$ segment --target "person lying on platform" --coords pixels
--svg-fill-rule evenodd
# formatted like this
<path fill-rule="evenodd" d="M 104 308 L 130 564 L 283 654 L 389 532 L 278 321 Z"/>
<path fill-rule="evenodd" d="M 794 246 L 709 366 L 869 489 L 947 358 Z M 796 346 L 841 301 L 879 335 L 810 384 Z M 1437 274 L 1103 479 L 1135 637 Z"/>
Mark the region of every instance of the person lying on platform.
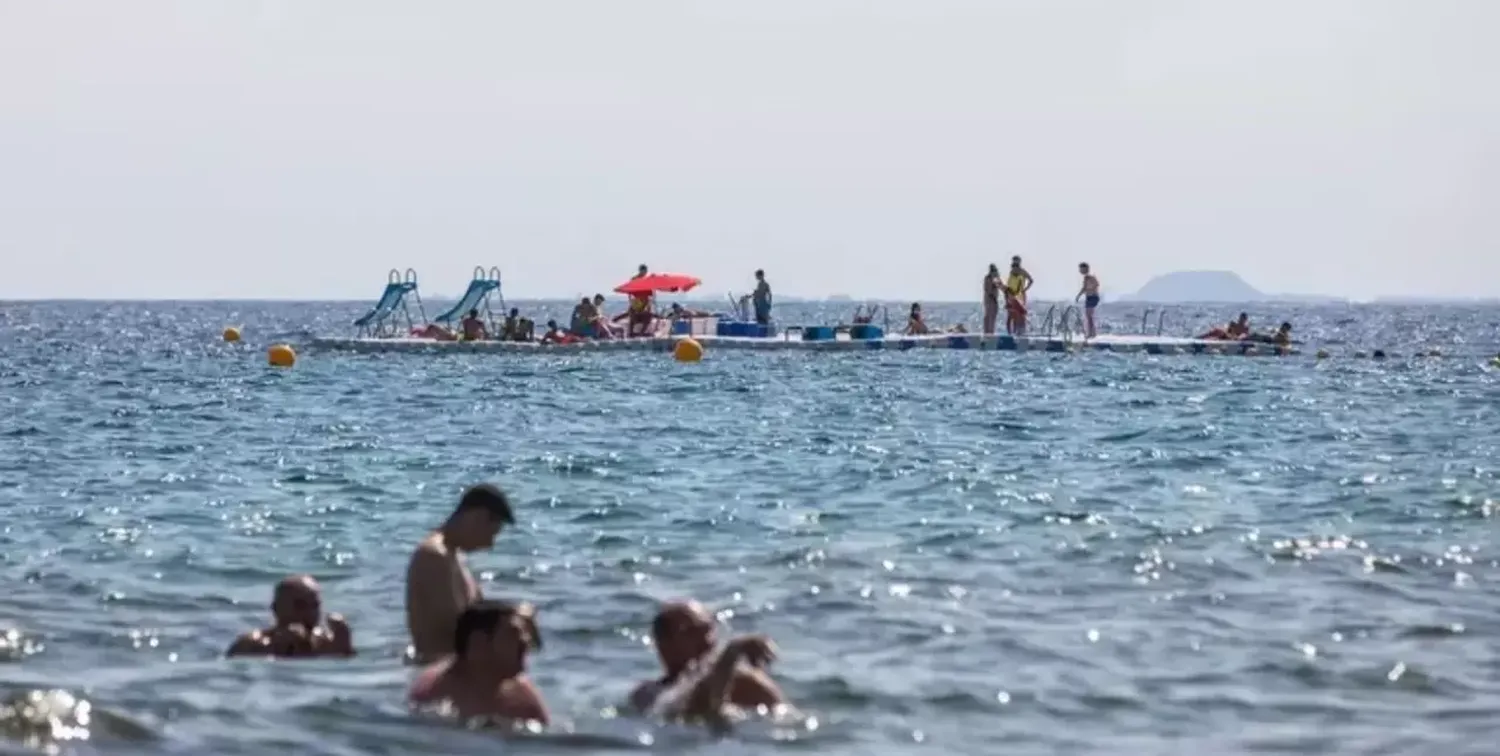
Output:
<path fill-rule="evenodd" d="M 921 305 L 914 302 L 911 306 L 907 327 L 905 331 L 906 335 L 926 335 L 931 333 L 931 330 L 924 320 Z"/>
<path fill-rule="evenodd" d="M 581 342 L 583 339 L 571 333 L 566 332 L 560 328 L 556 320 L 549 320 L 547 323 L 547 330 L 541 339 L 541 343 L 548 344 L 569 344 Z"/>
<path fill-rule="evenodd" d="M 1287 322 L 1283 322 L 1276 332 L 1272 333 L 1246 335 L 1242 340 L 1265 344 L 1271 344 L 1281 347 L 1290 346 L 1292 326 Z"/>
<path fill-rule="evenodd" d="M 466 317 L 462 320 L 462 329 L 464 340 L 469 341 L 477 341 L 489 339 L 486 326 L 483 320 L 479 318 L 477 309 L 471 309 Z"/>
<path fill-rule="evenodd" d="M 308 575 L 297 575 L 283 579 L 275 588 L 271 605 L 273 623 L 270 627 L 245 633 L 237 638 L 226 652 L 228 656 L 263 656 L 281 658 L 350 657 L 355 655 L 350 627 L 339 614 L 328 615 L 325 622 L 322 612 L 321 591 L 316 581 Z"/>
<path fill-rule="evenodd" d="M 1249 336 L 1251 332 L 1247 313 L 1241 312 L 1236 320 L 1232 321 L 1225 327 L 1215 327 L 1196 338 L 1202 340 L 1240 340 Z"/>
<path fill-rule="evenodd" d="M 432 339 L 438 341 L 454 341 L 458 339 L 450 330 L 436 323 L 431 323 L 426 326 L 412 329 L 412 335 L 419 338 L 423 338 Z"/>
<path fill-rule="evenodd" d="M 680 303 L 673 303 L 665 317 L 674 320 L 680 320 L 698 318 L 712 317 L 712 313 L 705 311 L 688 308 L 684 308 Z"/>

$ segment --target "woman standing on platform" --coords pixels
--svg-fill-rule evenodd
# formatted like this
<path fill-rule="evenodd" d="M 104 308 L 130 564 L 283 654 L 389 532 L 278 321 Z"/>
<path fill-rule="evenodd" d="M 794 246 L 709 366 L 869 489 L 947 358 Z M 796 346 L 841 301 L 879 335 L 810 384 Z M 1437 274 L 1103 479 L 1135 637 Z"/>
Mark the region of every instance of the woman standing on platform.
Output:
<path fill-rule="evenodd" d="M 998 316 L 1002 283 L 1001 277 L 997 265 L 991 263 L 988 272 L 983 281 L 983 335 L 991 335 L 995 333 Z"/>

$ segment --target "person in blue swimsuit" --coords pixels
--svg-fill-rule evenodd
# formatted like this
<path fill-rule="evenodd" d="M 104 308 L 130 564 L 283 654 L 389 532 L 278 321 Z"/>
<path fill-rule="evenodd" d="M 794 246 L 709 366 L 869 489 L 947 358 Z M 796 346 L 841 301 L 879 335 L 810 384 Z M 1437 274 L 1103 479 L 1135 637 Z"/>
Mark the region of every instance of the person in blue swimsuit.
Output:
<path fill-rule="evenodd" d="M 1092 274 L 1088 262 L 1079 263 L 1078 270 L 1083 277 L 1081 289 L 1074 301 L 1083 300 L 1084 304 L 1085 324 L 1085 339 L 1092 339 L 1096 337 L 1095 316 L 1095 311 L 1101 300 L 1099 293 L 1100 286 L 1097 277 Z"/>

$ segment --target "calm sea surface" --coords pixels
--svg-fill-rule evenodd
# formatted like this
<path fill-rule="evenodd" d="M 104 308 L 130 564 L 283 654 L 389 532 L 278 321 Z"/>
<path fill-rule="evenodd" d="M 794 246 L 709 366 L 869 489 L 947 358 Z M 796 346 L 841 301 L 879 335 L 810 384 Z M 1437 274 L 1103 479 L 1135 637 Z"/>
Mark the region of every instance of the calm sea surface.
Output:
<path fill-rule="evenodd" d="M 305 351 L 292 371 L 264 367 L 267 343 L 343 332 L 366 305 L 339 303 L 0 303 L 0 752 L 47 746 L 78 753 L 269 754 L 711 753 L 940 754 L 1493 753 L 1500 734 L 1500 482 L 1500 372 L 1486 366 L 1500 341 L 1497 309 L 1341 307 L 1250 311 L 1259 324 L 1292 318 L 1299 335 L 1336 353 L 1334 359 L 921 351 L 859 354 L 719 353 L 685 367 L 660 354 L 363 356 Z M 410 547 L 448 514 L 465 484 L 497 481 L 517 498 L 520 525 L 472 562 L 488 594 L 538 603 L 546 646 L 532 668 L 559 722 L 540 736 L 465 731 L 407 713 L 401 582 Z M 633 683 L 657 672 L 643 635 L 657 599 L 700 597 L 735 631 L 767 631 L 783 646 L 777 675 L 809 721 L 746 726 L 729 743 L 613 713 Z M 303 570 L 322 580 L 327 607 L 350 617 L 362 655 L 357 660 L 277 663 L 220 659 L 233 635 L 264 621 L 272 582 Z M 1232 309 L 1173 310 L 1165 328 L 1181 335 L 1232 315 Z M 1338 355 L 1378 347 L 1404 354 L 1439 346 L 1447 357 L 1361 360 Z M 1115 330 L 1139 327 L 1140 309 L 1104 310 Z M 975 306 L 934 307 L 939 323 L 978 316 Z M 221 343 L 223 325 L 244 324 L 246 344 Z M 803 305 L 833 319 L 849 306 Z"/>

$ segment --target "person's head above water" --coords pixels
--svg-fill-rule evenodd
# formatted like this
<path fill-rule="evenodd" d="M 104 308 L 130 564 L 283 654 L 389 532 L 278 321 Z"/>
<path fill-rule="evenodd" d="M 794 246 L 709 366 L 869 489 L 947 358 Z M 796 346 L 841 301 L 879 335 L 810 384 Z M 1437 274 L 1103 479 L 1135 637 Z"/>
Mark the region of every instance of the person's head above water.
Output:
<path fill-rule="evenodd" d="M 497 672 L 504 676 L 512 676 L 524 672 L 526 655 L 532 650 L 540 650 L 542 646 L 534 608 L 528 603 L 515 604 L 496 600 L 480 600 L 466 607 L 456 621 L 453 640 L 454 656 L 461 662 Z"/>
<path fill-rule="evenodd" d="M 559 325 L 555 319 L 549 319 L 547 322 L 547 328 L 550 330 L 559 330 Z"/>
<path fill-rule="evenodd" d="M 492 547 L 496 537 L 504 526 L 514 524 L 513 513 L 507 496 L 496 486 L 486 483 L 470 487 L 463 494 L 458 505 L 445 524 L 443 530 L 445 542 L 450 546 L 462 551 L 473 551 Z"/>
<path fill-rule="evenodd" d="M 652 639 L 664 666 L 671 674 L 713 650 L 716 644 L 716 623 L 713 616 L 698 602 L 689 600 L 674 600 L 662 605 L 652 622 Z"/>
<path fill-rule="evenodd" d="M 279 628 L 298 624 L 310 631 L 320 625 L 322 613 L 320 587 L 312 577 L 307 575 L 294 575 L 286 578 L 279 582 L 274 589 L 271 609 L 275 623 Z"/>
<path fill-rule="evenodd" d="M 914 302 L 911 306 L 910 311 L 913 316 L 920 316 L 922 309 L 920 303 Z"/>
<path fill-rule="evenodd" d="M 1241 312 L 1238 317 L 1237 322 L 1243 324 L 1248 322 L 1249 318 L 1248 314 L 1245 312 Z"/>
<path fill-rule="evenodd" d="M 1290 333 L 1292 330 L 1292 325 L 1288 322 L 1284 322 L 1280 325 L 1279 330 L 1284 333 Z"/>

